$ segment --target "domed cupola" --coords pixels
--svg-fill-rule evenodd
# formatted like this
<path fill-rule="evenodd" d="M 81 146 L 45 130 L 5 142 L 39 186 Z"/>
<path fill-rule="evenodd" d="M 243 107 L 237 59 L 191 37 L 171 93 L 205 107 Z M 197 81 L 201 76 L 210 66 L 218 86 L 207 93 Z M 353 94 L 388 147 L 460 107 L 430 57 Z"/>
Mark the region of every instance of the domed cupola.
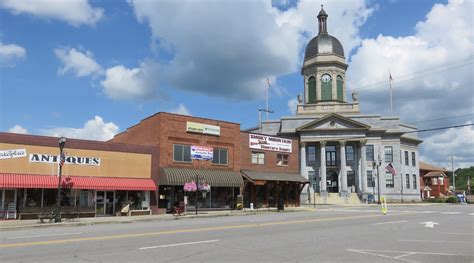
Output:
<path fill-rule="evenodd" d="M 343 47 L 338 39 L 328 34 L 327 29 L 327 18 L 328 16 L 322 6 L 321 10 L 317 16 L 319 24 L 319 32 L 317 36 L 312 39 L 308 44 L 306 48 L 305 55 L 304 59 L 306 60 L 314 57 L 319 54 L 335 54 L 344 58 L 345 58 L 344 53 Z"/>

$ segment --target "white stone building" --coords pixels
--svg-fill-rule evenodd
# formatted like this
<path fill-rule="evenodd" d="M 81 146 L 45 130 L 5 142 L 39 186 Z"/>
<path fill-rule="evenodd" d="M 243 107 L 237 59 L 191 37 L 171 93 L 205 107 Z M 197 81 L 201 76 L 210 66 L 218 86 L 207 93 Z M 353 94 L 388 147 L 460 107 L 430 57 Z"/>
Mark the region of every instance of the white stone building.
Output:
<path fill-rule="evenodd" d="M 319 34 L 308 43 L 301 72 L 304 78 L 304 96 L 298 96 L 296 116 L 283 117 L 279 120 L 263 122 L 260 127 L 251 131 L 264 134 L 296 137 L 300 138 L 300 170 L 303 177 L 309 179 L 310 183 L 301 194 L 302 203 L 312 203 L 315 192 L 321 202 L 329 202 L 336 197 L 346 202 L 355 198 L 363 202 L 373 195 L 376 201 L 379 193 L 390 201 L 420 201 L 418 155 L 418 146 L 422 141 L 417 138 L 416 127 L 401 123 L 399 117 L 376 114 L 361 114 L 359 104 L 356 92 L 352 94 L 352 102 L 348 101 L 346 94 L 346 70 L 348 66 L 345 61 L 343 46 L 336 38 L 328 34 L 326 21 L 328 16 L 322 8 L 318 16 L 319 26 Z M 396 171 L 390 172 L 389 165 Z"/>

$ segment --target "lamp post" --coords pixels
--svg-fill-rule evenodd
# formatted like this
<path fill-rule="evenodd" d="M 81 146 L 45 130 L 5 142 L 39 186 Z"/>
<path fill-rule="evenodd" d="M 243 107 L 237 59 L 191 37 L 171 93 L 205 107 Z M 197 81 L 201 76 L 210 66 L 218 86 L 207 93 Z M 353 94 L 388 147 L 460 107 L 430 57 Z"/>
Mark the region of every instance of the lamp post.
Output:
<path fill-rule="evenodd" d="M 374 165 L 376 166 L 377 178 L 377 191 L 378 199 L 377 203 L 380 204 L 381 204 L 380 199 L 380 173 L 379 168 L 381 165 L 381 159 L 379 154 L 376 161 L 374 161 Z"/>
<path fill-rule="evenodd" d="M 59 163 L 58 185 L 57 202 L 56 213 L 55 218 L 55 222 L 61 222 L 60 210 L 61 196 L 61 183 L 62 167 L 65 161 L 64 158 L 64 152 L 63 152 L 66 141 L 66 138 L 63 136 L 62 135 L 59 139 L 60 158 Z"/>
<path fill-rule="evenodd" d="M 200 178 L 198 174 L 196 174 L 196 187 L 195 204 L 195 215 L 199 214 L 198 213 L 198 195 L 200 190 L 199 189 L 199 180 Z"/>

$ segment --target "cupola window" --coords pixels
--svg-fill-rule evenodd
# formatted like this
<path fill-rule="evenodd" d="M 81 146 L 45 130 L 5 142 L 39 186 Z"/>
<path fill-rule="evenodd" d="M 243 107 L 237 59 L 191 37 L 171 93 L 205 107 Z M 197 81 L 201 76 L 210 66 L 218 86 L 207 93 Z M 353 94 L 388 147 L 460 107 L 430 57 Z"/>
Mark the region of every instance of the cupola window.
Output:
<path fill-rule="evenodd" d="M 316 101 L 316 81 L 315 77 L 311 76 L 308 81 L 308 103 L 315 103 Z"/>
<path fill-rule="evenodd" d="M 321 99 L 324 100 L 331 100 L 332 98 L 332 79 L 330 75 L 328 74 L 324 74 L 321 78 Z"/>
<path fill-rule="evenodd" d="M 343 93 L 343 79 L 339 74 L 336 79 L 337 79 L 337 98 L 339 101 L 343 101 L 344 94 Z"/>

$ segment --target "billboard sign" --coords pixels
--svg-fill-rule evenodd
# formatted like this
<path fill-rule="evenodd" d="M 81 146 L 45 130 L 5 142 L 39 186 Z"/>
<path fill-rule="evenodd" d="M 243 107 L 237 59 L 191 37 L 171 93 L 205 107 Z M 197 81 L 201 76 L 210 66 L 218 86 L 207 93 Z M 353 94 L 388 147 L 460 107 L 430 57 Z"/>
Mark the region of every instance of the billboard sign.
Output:
<path fill-rule="evenodd" d="M 256 134 L 249 134 L 249 147 L 252 149 L 266 150 L 290 153 L 292 152 L 292 140 L 290 139 L 274 137 L 264 135 Z"/>

